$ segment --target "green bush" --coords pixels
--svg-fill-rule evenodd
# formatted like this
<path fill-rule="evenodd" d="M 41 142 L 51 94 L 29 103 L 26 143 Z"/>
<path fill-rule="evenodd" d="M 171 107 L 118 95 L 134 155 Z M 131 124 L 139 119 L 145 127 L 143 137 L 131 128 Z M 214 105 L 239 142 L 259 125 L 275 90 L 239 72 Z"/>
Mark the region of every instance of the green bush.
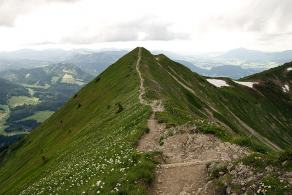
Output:
<path fill-rule="evenodd" d="M 213 123 L 207 122 L 201 122 L 196 124 L 199 131 L 206 134 L 212 134 L 224 141 L 229 141 L 231 140 L 231 136 L 227 131 L 227 130 L 222 127 L 219 126 Z"/>
<path fill-rule="evenodd" d="M 249 137 L 243 136 L 237 136 L 233 138 L 232 141 L 234 143 L 241 146 L 247 147 L 253 150 L 254 151 L 266 154 L 269 150 L 269 148 L 267 146 L 260 144 L 254 139 Z"/>
<path fill-rule="evenodd" d="M 262 170 L 266 167 L 270 165 L 275 165 L 275 159 L 272 155 L 268 155 L 259 153 L 253 153 L 241 159 L 241 160 L 243 163 L 243 164 L 254 167 L 255 168 L 258 170 Z"/>

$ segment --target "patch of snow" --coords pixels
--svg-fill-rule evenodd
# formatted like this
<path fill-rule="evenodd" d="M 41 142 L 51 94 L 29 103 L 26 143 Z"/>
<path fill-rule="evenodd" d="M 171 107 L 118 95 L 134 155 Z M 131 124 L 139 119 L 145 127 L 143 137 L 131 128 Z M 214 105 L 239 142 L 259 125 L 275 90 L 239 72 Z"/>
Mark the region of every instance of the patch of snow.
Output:
<path fill-rule="evenodd" d="M 288 71 L 292 71 L 292 67 L 288 67 L 287 70 Z"/>
<path fill-rule="evenodd" d="M 217 87 L 223 87 L 228 86 L 226 87 L 231 86 L 227 84 L 226 81 L 218 79 L 207 79 L 208 82 Z"/>
<path fill-rule="evenodd" d="M 234 82 L 240 84 L 241 85 L 248 86 L 246 87 L 252 88 L 254 84 L 258 84 L 258 82 L 244 82 L 238 81 L 234 81 Z"/>
<path fill-rule="evenodd" d="M 288 93 L 290 89 L 289 86 L 290 85 L 285 84 L 282 88 L 283 92 Z"/>
<path fill-rule="evenodd" d="M 29 78 L 30 76 L 30 74 L 28 72 L 25 76 L 25 78 Z"/>

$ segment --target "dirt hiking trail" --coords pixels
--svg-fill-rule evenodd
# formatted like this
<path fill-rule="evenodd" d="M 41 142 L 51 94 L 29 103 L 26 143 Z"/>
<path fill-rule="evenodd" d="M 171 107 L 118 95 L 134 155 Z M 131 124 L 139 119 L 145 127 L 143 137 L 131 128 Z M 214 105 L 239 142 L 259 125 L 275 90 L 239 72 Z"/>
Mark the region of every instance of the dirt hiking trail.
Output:
<path fill-rule="evenodd" d="M 159 124 L 155 117 L 155 112 L 163 112 L 164 108 L 161 100 L 154 100 L 150 102 L 144 99 L 145 92 L 144 81 L 140 68 L 143 64 L 141 63 L 142 53 L 142 49 L 139 47 L 138 59 L 136 65 L 136 69 L 140 78 L 140 92 L 139 97 L 140 103 L 151 107 L 153 113 L 148 120 L 147 124 L 150 131 L 147 134 L 143 135 L 138 144 L 137 149 L 142 152 L 158 151 L 162 153 L 162 159 L 155 172 L 155 179 L 149 190 L 150 194 L 172 195 L 209 194 L 215 194 L 211 181 L 208 181 L 207 167 L 210 162 L 230 161 L 246 155 L 248 151 L 236 145 L 222 142 L 217 138 L 211 135 L 202 134 L 197 132 L 195 127 L 190 125 L 186 125 L 169 128 L 166 128 L 164 124 Z"/>

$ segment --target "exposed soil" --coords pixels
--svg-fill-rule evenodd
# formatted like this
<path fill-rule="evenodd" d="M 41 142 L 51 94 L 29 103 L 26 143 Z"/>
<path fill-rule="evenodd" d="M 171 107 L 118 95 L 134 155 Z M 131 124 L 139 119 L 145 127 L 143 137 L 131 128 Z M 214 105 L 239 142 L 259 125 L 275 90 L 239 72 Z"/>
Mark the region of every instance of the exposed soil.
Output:
<path fill-rule="evenodd" d="M 249 151 L 236 145 L 228 143 L 224 143 L 214 136 L 198 133 L 195 126 L 186 125 L 167 129 L 164 124 L 159 124 L 155 118 L 155 113 L 164 111 L 163 105 L 161 100 L 156 100 L 149 102 L 142 97 L 145 95 L 144 80 L 140 71 L 139 68 L 141 60 L 141 54 L 142 50 L 140 48 L 136 68 L 141 81 L 140 86 L 140 96 L 139 94 L 140 103 L 146 105 L 151 106 L 153 113 L 149 119 L 148 122 L 149 133 L 145 134 L 139 141 L 137 149 L 142 152 L 161 151 L 163 159 L 156 169 L 155 181 L 149 190 L 151 194 L 178 195 L 197 194 L 214 194 L 215 192 L 212 186 L 212 182 L 208 180 L 207 167 L 209 163 L 216 161 L 230 161 L 246 155 Z"/>

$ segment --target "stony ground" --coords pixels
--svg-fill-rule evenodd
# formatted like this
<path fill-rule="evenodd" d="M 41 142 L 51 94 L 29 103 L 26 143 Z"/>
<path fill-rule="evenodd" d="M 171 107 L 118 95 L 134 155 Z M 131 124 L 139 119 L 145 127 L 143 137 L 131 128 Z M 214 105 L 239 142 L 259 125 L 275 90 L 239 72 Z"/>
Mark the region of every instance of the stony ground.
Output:
<path fill-rule="evenodd" d="M 216 161 L 224 162 L 233 160 L 249 153 L 247 150 L 236 145 L 220 141 L 220 140 L 212 135 L 208 135 L 197 132 L 196 127 L 192 125 L 186 125 L 178 127 L 166 128 L 164 124 L 159 124 L 155 118 L 155 112 L 163 112 L 163 105 L 160 99 L 150 102 L 146 101 L 143 97 L 145 93 L 145 89 L 143 84 L 144 80 L 139 68 L 141 60 L 141 52 L 140 50 L 136 68 L 141 80 L 139 100 L 141 104 L 151 106 L 153 113 L 148 121 L 148 127 L 150 131 L 142 137 L 138 145 L 137 150 L 144 152 L 148 152 L 157 151 L 161 152 L 162 159 L 157 167 L 155 180 L 149 190 L 151 194 L 161 194 L 170 195 L 179 194 L 183 195 L 192 194 L 214 194 L 215 192 L 212 186 L 212 182 L 208 181 L 208 175 L 207 168 L 210 163 Z"/>

